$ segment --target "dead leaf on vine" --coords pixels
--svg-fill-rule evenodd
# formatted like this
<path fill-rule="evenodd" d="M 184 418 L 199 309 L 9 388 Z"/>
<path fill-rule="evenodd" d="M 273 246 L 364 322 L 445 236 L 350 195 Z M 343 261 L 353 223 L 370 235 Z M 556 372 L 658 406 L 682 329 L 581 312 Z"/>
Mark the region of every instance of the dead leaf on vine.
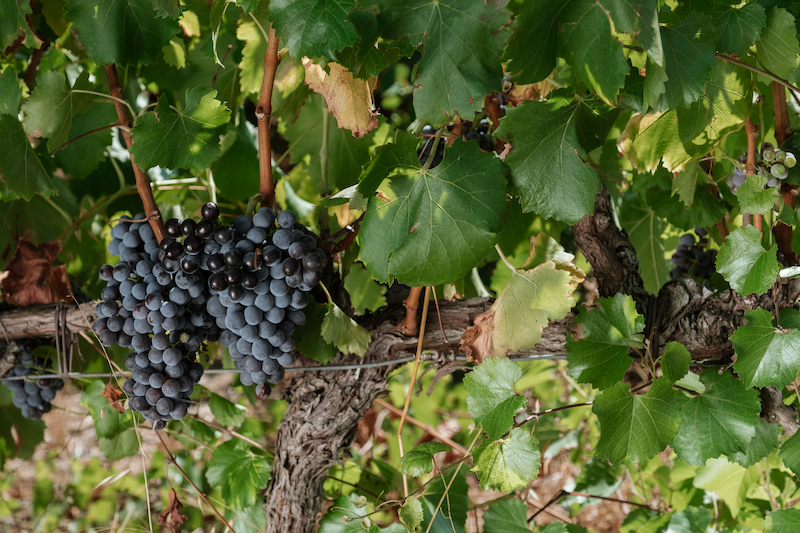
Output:
<path fill-rule="evenodd" d="M 168 526 L 173 529 L 177 529 L 186 521 L 187 517 L 179 513 L 183 506 L 183 504 L 178 499 L 175 489 L 170 489 L 168 499 L 168 505 L 159 515 L 158 524 L 162 526 Z"/>
<path fill-rule="evenodd" d="M 374 129 L 378 126 L 378 119 L 373 113 L 373 92 L 377 79 L 363 80 L 354 77 L 350 71 L 338 63 L 328 63 L 330 74 L 326 73 L 322 67 L 314 63 L 308 58 L 304 56 L 302 63 L 305 70 L 305 82 L 315 92 L 323 96 L 327 104 L 329 110 L 336 118 L 339 128 L 349 129 L 355 137 L 360 138 Z"/>
<path fill-rule="evenodd" d="M 57 241 L 46 242 L 38 245 L 24 238 L 18 238 L 16 250 L 7 266 L 9 274 L 2 282 L 6 300 L 9 304 L 17 306 L 25 306 L 39 304 L 48 304 L 71 298 L 72 296 L 65 265 L 52 266 L 61 249 L 61 243 Z"/>
<path fill-rule="evenodd" d="M 111 383 L 107 383 L 104 392 L 101 394 L 108 399 L 111 407 L 118 411 L 120 414 L 124 414 L 123 402 L 121 401 L 122 391 L 115 387 Z"/>
<path fill-rule="evenodd" d="M 511 352 L 530 349 L 541 340 L 543 330 L 550 322 L 565 317 L 575 303 L 573 293 L 585 277 L 584 273 L 572 263 L 574 256 L 565 252 L 558 243 L 542 233 L 531 239 L 530 256 L 523 267 L 513 270 L 509 282 L 490 309 L 475 318 L 474 325 L 466 330 L 461 339 L 461 349 L 470 361 L 482 362 L 485 358 L 507 355 Z"/>

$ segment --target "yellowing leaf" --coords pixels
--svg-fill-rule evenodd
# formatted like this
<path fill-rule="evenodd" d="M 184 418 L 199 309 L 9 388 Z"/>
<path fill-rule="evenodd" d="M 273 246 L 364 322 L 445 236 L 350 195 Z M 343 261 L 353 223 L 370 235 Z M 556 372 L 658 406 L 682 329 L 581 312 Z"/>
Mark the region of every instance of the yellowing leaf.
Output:
<path fill-rule="evenodd" d="M 509 352 L 532 348 L 541 338 L 541 333 L 551 320 L 564 318 L 574 304 L 573 293 L 578 284 L 585 278 L 585 274 L 571 262 L 572 257 L 557 246 L 558 250 L 552 248 L 546 236 L 540 235 L 531 239 L 531 255 L 523 268 L 544 260 L 541 264 L 529 270 L 515 269 L 508 284 L 490 309 L 476 318 L 473 327 L 468 329 L 462 338 L 462 350 L 471 358 L 480 362 L 485 358 L 505 355 Z"/>
<path fill-rule="evenodd" d="M 337 63 L 329 63 L 330 74 L 326 73 L 321 66 L 317 65 L 307 58 L 303 58 L 302 62 L 306 72 L 306 82 L 313 91 L 323 96 L 330 112 L 334 115 L 340 128 L 350 129 L 355 137 L 360 138 L 374 129 L 378 126 L 378 120 L 372 113 L 373 103 L 372 93 L 376 79 L 366 80 L 356 79 L 346 68 Z"/>

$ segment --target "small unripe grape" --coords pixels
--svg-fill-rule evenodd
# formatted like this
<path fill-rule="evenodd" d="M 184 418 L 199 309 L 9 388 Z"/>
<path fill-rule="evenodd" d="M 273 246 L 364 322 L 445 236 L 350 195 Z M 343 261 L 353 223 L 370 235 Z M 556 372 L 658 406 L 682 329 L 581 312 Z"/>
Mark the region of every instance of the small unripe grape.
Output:
<path fill-rule="evenodd" d="M 775 151 L 775 160 L 780 163 L 783 163 L 786 157 L 786 154 L 783 150 L 777 149 Z"/>
<path fill-rule="evenodd" d="M 773 176 L 780 179 L 784 177 L 787 173 L 786 168 L 783 164 L 779 163 L 774 163 L 771 168 L 770 171 Z"/>
<path fill-rule="evenodd" d="M 770 162 L 774 161 L 775 160 L 775 156 L 776 154 L 774 149 L 770 148 L 765 148 L 763 151 L 762 156 L 765 161 Z"/>
<path fill-rule="evenodd" d="M 784 161 L 783 163 L 786 168 L 793 168 L 797 163 L 797 161 L 794 155 L 790 152 L 786 152 L 786 156 Z"/>

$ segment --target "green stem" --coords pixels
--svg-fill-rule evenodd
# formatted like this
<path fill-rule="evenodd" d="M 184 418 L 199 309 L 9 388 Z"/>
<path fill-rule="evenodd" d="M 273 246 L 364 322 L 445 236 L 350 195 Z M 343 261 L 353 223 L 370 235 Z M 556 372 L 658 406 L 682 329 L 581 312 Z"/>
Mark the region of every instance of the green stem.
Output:
<path fill-rule="evenodd" d="M 49 197 L 45 196 L 41 197 L 55 210 L 66 220 L 67 224 L 72 224 L 72 218 Z"/>
<path fill-rule="evenodd" d="M 715 57 L 723 61 L 728 62 L 760 74 L 784 86 L 797 93 L 800 93 L 800 89 L 787 81 L 769 72 L 722 54 L 714 53 Z"/>
<path fill-rule="evenodd" d="M 327 298 L 329 303 L 333 304 L 332 298 L 329 292 L 322 281 L 321 282 L 320 280 L 319 285 L 321 287 L 325 294 Z"/>
<path fill-rule="evenodd" d="M 321 145 L 319 153 L 320 164 L 321 194 L 323 198 L 329 194 L 328 179 L 328 167 L 327 169 L 329 154 L 329 115 L 327 106 L 323 106 L 322 127 L 322 136 Z M 329 233 L 328 210 L 323 207 L 319 214 L 321 234 L 325 236 Z"/>
<path fill-rule="evenodd" d="M 71 92 L 86 94 L 88 94 L 112 100 L 125 105 L 128 109 L 131 115 L 134 120 L 137 115 L 134 111 L 132 107 L 126 100 L 115 97 L 110 95 L 92 91 L 76 89 L 72 89 Z"/>
<path fill-rule="evenodd" d="M 425 171 L 429 170 L 431 166 L 437 150 L 439 142 L 440 142 L 442 133 L 442 128 L 437 133 L 432 146 L 431 150 L 427 159 L 421 170 Z"/>

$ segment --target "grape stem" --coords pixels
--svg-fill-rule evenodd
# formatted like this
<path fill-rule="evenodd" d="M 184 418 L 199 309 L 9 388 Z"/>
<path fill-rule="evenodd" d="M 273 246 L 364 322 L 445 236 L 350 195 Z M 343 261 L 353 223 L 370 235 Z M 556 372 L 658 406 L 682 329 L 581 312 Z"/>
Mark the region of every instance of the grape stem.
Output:
<path fill-rule="evenodd" d="M 411 335 L 416 334 L 418 327 L 417 318 L 416 314 L 419 306 L 419 298 L 422 291 L 422 287 L 412 287 L 408 296 L 404 301 L 404 305 L 406 309 L 406 314 L 403 325 L 404 334 Z"/>
<path fill-rule="evenodd" d="M 86 136 L 102 131 L 116 127 L 119 127 L 124 130 L 130 131 L 130 129 L 125 127 L 118 123 L 114 123 L 109 125 L 94 129 L 81 134 L 67 141 L 55 149 L 50 155 L 52 158 L 59 151 L 61 150 L 71 143 L 76 141 Z"/>
<path fill-rule="evenodd" d="M 267 48 L 264 58 L 264 71 L 260 93 L 255 113 L 258 127 L 258 151 L 260 180 L 259 193 L 262 197 L 261 203 L 262 207 L 268 207 L 274 210 L 275 198 L 275 187 L 272 170 L 271 130 L 270 126 L 272 113 L 271 101 L 276 71 L 280 60 L 278 53 L 278 39 L 275 34 L 275 30 L 270 23 L 267 41 Z"/>
<path fill-rule="evenodd" d="M 745 122 L 745 130 L 747 141 L 747 151 L 745 169 L 745 176 L 748 177 L 756 173 L 756 167 L 755 160 L 757 148 L 756 149 L 758 128 L 753 124 L 752 120 L 749 116 Z M 752 225 L 763 233 L 764 229 L 763 219 L 763 215 L 752 215 Z"/>
<path fill-rule="evenodd" d="M 720 53 L 714 53 L 716 58 L 726 62 L 731 63 L 746 69 L 760 74 L 786 87 L 792 91 L 800 94 L 800 89 L 787 81 L 765 70 L 753 66 L 741 61 Z"/>
<path fill-rule="evenodd" d="M 130 154 L 131 162 L 134 172 L 137 190 L 142 201 L 146 215 L 159 243 L 166 237 L 163 220 L 154 198 L 149 178 L 141 168 L 135 163 L 133 154 Z M 124 141 L 129 152 L 133 141 L 129 130 L 133 121 L 126 108 L 130 107 L 125 100 L 119 81 L 116 65 L 107 63 L 104 67 L 109 84 L 109 88 L 119 123 L 126 127 L 128 132 L 121 128 Z"/>

